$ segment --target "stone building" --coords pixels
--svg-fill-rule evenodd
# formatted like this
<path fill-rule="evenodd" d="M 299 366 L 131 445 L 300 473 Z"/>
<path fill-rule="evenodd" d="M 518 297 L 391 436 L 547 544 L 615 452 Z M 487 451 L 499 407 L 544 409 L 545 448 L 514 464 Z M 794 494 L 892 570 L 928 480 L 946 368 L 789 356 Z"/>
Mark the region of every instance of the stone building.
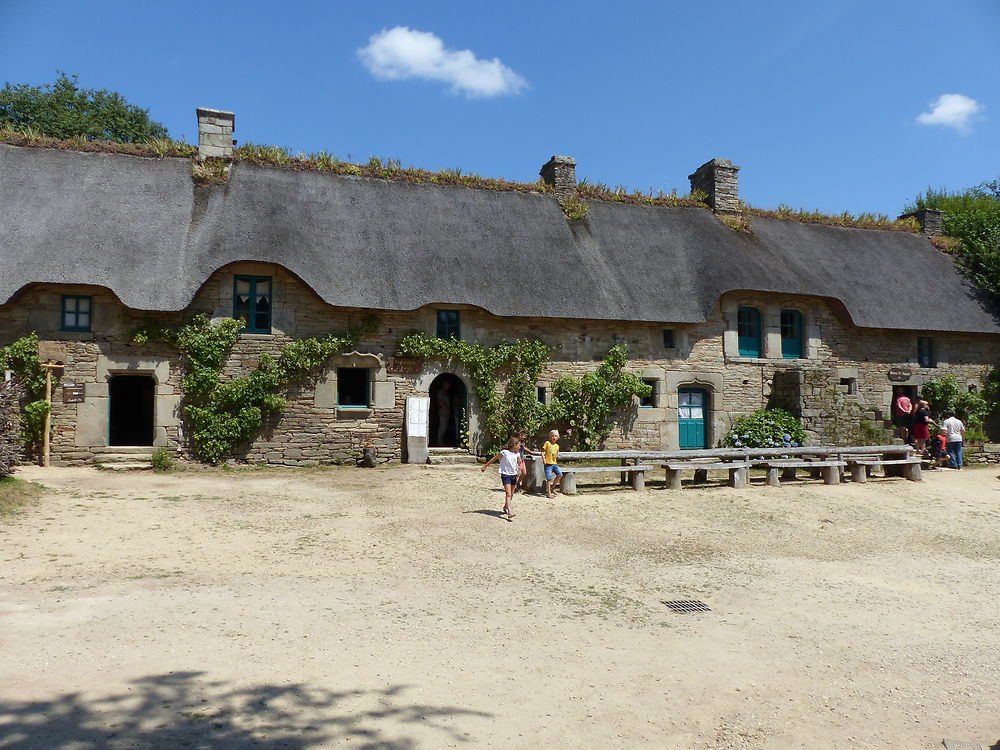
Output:
<path fill-rule="evenodd" d="M 342 460 L 365 444 L 374 444 L 382 457 L 405 458 L 404 413 L 407 396 L 430 395 L 430 443 L 455 444 L 456 426 L 439 418 L 435 395 L 445 382 L 475 441 L 480 417 L 466 372 L 452 361 L 399 362 L 395 342 L 411 330 L 484 342 L 535 336 L 553 347 L 552 361 L 537 384 L 542 400 L 554 378 L 586 372 L 615 343 L 627 343 L 632 367 L 654 387 L 653 395 L 622 414 L 611 444 L 668 449 L 716 445 L 737 416 L 772 404 L 797 411 L 816 440 L 830 439 L 832 402 L 852 418 L 885 419 L 894 385 L 916 390 L 926 379 L 951 373 L 966 387 L 977 389 L 1000 356 L 1000 328 L 994 315 L 925 234 L 857 229 L 753 217 L 751 232 L 736 231 L 718 216 L 740 213 L 735 165 L 713 159 L 690 176 L 713 208 L 643 206 L 592 200 L 586 219 L 568 220 L 559 203 L 576 190 L 575 161 L 554 156 L 540 172 L 553 192 L 507 192 L 421 184 L 232 163 L 226 184 L 194 185 L 190 161 L 0 145 L 0 345 L 29 333 L 66 345 L 61 386 L 79 397 L 53 399 L 53 463 L 87 462 L 119 445 L 185 448 L 178 353 L 160 344 L 133 345 L 130 332 L 150 320 L 177 325 L 199 312 L 246 319 L 247 327 L 230 353 L 224 374 L 248 372 L 261 352 L 273 352 L 295 338 L 323 335 L 376 313 L 379 329 L 352 352 L 334 356 L 319 377 L 292 388 L 286 411 L 271 421 L 240 455 L 251 461 L 294 465 Z M 232 114 L 200 109 L 203 154 L 226 157 L 234 120 Z"/>

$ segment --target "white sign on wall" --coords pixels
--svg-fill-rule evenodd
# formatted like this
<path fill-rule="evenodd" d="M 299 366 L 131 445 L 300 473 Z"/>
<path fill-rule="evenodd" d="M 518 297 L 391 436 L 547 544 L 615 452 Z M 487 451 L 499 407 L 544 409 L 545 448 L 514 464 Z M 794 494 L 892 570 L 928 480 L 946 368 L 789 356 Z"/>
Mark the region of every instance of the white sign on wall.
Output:
<path fill-rule="evenodd" d="M 406 432 L 409 437 L 421 437 L 426 438 L 428 434 L 429 411 L 430 397 L 407 397 L 406 424 Z"/>

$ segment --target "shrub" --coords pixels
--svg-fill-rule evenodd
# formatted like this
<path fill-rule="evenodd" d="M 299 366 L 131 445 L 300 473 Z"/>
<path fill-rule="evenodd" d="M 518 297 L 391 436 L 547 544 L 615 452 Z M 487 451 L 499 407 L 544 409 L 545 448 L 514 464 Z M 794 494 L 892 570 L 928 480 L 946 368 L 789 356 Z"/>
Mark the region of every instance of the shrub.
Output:
<path fill-rule="evenodd" d="M 742 416 L 737 419 L 732 428 L 723 439 L 723 445 L 728 447 L 749 448 L 774 447 L 798 447 L 805 442 L 805 432 L 799 420 L 789 412 L 778 408 L 759 410 L 751 414 Z"/>
<path fill-rule="evenodd" d="M 160 448 L 151 455 L 151 464 L 154 471 L 161 472 L 170 471 L 173 467 L 174 463 L 172 454 L 164 448 Z"/>
<path fill-rule="evenodd" d="M 981 427 L 995 404 L 978 392 L 963 392 L 954 375 L 947 375 L 929 380 L 922 386 L 922 395 L 930 404 L 932 414 L 939 419 L 945 411 L 952 410 L 969 427 Z M 988 378 L 987 396 L 994 397 L 996 389 L 993 385 L 996 376 L 992 375 Z"/>
<path fill-rule="evenodd" d="M 19 413 L 21 389 L 17 381 L 0 382 L 0 478 L 12 474 L 19 461 L 21 450 L 21 442 Z"/>

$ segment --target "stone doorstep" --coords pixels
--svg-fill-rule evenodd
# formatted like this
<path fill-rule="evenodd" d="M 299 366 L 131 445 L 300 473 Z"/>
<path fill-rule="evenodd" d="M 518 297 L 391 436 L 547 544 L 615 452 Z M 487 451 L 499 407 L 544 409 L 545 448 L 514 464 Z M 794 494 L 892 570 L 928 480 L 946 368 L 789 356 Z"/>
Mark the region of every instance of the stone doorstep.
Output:
<path fill-rule="evenodd" d="M 101 463 L 95 464 L 99 470 L 110 471 L 152 471 L 152 464 L 148 462 L 139 462 L 133 461 L 131 462 L 123 462 Z"/>

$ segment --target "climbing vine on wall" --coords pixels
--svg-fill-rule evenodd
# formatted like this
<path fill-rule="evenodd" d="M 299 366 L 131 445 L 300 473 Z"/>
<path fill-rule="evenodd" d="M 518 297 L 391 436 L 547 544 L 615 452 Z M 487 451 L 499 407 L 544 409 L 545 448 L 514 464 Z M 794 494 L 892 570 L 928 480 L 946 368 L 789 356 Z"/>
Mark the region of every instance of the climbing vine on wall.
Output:
<path fill-rule="evenodd" d="M 0 377 L 5 370 L 10 370 L 23 388 L 27 401 L 24 405 L 21 417 L 22 437 L 23 443 L 37 455 L 42 441 L 45 418 L 51 408 L 44 398 L 45 386 L 45 372 L 38 354 L 38 337 L 33 331 L 30 335 L 23 337 L 4 347 L 0 347 Z"/>
<path fill-rule="evenodd" d="M 614 346 L 596 372 L 587 374 L 579 379 L 567 376 L 559 379 L 552 386 L 553 396 L 549 406 L 537 401 L 536 384 L 549 359 L 549 347 L 537 339 L 502 341 L 495 346 L 488 347 L 455 339 L 437 339 L 415 331 L 398 342 L 399 353 L 408 357 L 453 359 L 462 363 L 468 372 L 483 415 L 486 441 L 484 453 L 489 453 L 502 444 L 512 432 L 523 429 L 530 435 L 534 435 L 542 424 L 565 423 L 575 429 L 576 447 L 589 451 L 603 444 L 611 432 L 611 410 L 628 406 L 633 395 L 648 396 L 651 388 L 636 376 L 622 371 L 628 361 L 626 348 Z"/>
<path fill-rule="evenodd" d="M 264 353 L 258 356 L 256 369 L 246 376 L 223 380 L 221 376 L 227 353 L 237 340 L 242 323 L 229 318 L 213 324 L 207 315 L 199 314 L 189 324 L 181 327 L 144 326 L 133 333 L 135 343 L 158 341 L 177 348 L 184 356 L 185 372 L 182 382 L 185 415 L 189 426 L 192 453 L 199 459 L 215 464 L 253 438 L 263 424 L 266 414 L 282 412 L 287 402 L 280 394 L 290 384 L 321 368 L 332 355 L 355 346 L 361 338 L 374 330 L 377 321 L 373 318 L 345 331 L 319 338 L 299 339 L 285 345 L 277 356 Z"/>
<path fill-rule="evenodd" d="M 574 430 L 576 450 L 597 450 L 601 448 L 613 430 L 612 411 L 630 406 L 634 396 L 646 397 L 652 394 L 652 387 L 633 374 L 623 371 L 628 362 L 626 346 L 614 345 L 609 351 L 595 372 L 587 372 L 582 378 L 562 377 L 552 384 L 553 396 L 547 410 L 547 419 L 555 423 L 564 422 Z"/>

